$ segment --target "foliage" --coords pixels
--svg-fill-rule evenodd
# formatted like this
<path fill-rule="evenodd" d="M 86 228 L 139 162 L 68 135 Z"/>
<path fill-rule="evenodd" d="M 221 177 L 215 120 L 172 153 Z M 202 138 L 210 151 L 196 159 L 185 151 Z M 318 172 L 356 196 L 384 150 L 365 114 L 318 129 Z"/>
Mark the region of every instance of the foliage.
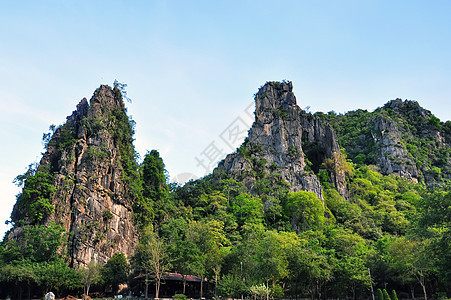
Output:
<path fill-rule="evenodd" d="M 384 289 L 383 292 L 383 300 L 391 300 L 391 299 L 386 289 Z"/>
<path fill-rule="evenodd" d="M 263 211 L 263 206 L 260 198 L 253 196 L 249 194 L 240 194 L 233 200 L 230 207 L 230 211 L 235 217 L 239 226 L 243 226 L 245 224 L 255 223 L 259 223 L 262 221 Z"/>
<path fill-rule="evenodd" d="M 325 210 L 323 204 L 321 200 L 317 198 L 316 194 L 309 192 L 299 191 L 301 192 L 292 193 L 288 196 L 286 206 L 285 208 L 287 213 L 286 215 L 291 219 L 291 223 L 296 232 L 304 231 L 308 229 L 318 228 L 322 226 L 325 222 L 324 217 Z"/>
<path fill-rule="evenodd" d="M 61 247 L 63 250 L 65 229 L 53 223 L 49 223 L 48 225 L 27 225 L 23 227 L 23 231 L 20 238 L 4 241 L 1 245 L 1 261 L 7 263 L 14 263 L 19 261 L 42 262 L 48 262 L 56 260 L 61 256 L 58 252 Z"/>
<path fill-rule="evenodd" d="M 248 291 L 244 281 L 238 276 L 237 276 L 233 274 L 227 274 L 222 276 L 221 280 L 220 280 L 217 288 L 218 292 L 218 295 L 225 297 L 234 298 L 240 298 L 242 294 L 246 295 Z"/>
<path fill-rule="evenodd" d="M 376 300 L 384 300 L 384 296 L 382 291 L 379 287 L 378 291 L 377 289 Z"/>
<path fill-rule="evenodd" d="M 135 204 L 135 214 L 141 225 L 144 226 L 152 224 L 154 218 L 157 223 L 160 223 L 172 210 L 172 205 L 169 199 L 169 189 L 166 181 L 165 166 L 162 159 L 159 155 L 158 151 L 152 150 L 145 155 L 143 162 L 140 167 L 140 175 L 142 183 L 142 199 Z"/>
<path fill-rule="evenodd" d="M 399 300 L 397 296 L 396 290 L 393 289 L 390 297 L 391 299 L 392 300 Z"/>
<path fill-rule="evenodd" d="M 186 300 L 187 298 L 187 296 L 183 294 L 176 294 L 171 297 L 175 300 Z"/>
<path fill-rule="evenodd" d="M 425 249 L 427 257 L 433 262 L 433 267 L 436 268 L 438 274 L 440 274 L 440 281 L 447 282 L 451 282 L 451 191 L 449 187 L 445 189 L 432 192 L 420 202 L 420 208 L 422 213 L 418 221 L 418 229 L 420 234 L 429 241 Z"/>
<path fill-rule="evenodd" d="M 81 288 L 81 280 L 78 273 L 73 269 L 68 267 L 66 263 L 61 260 L 56 260 L 52 262 L 46 262 L 34 265 L 37 278 L 39 278 L 39 284 L 44 287 L 44 291 L 49 291 L 54 290 L 59 291 L 63 289 L 74 290 Z"/>
<path fill-rule="evenodd" d="M 65 244 L 68 240 L 64 229 L 47 221 L 53 210 L 54 176 L 51 165 L 31 166 L 24 174 L 17 177 L 16 182 L 25 189 L 18 197 L 12 221 L 20 226 L 23 232 L 15 231 L 21 238 L 5 240 L 0 247 L 0 297 L 32 286 L 42 292 L 53 288 L 60 293 L 71 290 L 80 291 L 83 282 L 86 295 L 92 285 L 101 283 L 116 290 L 119 284 L 127 281 L 130 268 L 134 275 L 147 274 L 146 284 L 153 280 L 158 283 L 165 271 L 195 275 L 215 283 L 216 295 L 236 298 L 252 296 L 266 298 L 368 298 L 371 283 L 377 290 L 377 299 L 397 299 L 395 289 L 401 293 L 423 290 L 423 297 L 432 292 L 449 292 L 451 279 L 451 200 L 449 182 L 450 148 L 428 137 L 431 132 L 436 136 L 450 134 L 451 122 L 443 123 L 412 101 L 393 101 L 372 113 L 362 110 L 340 114 L 316 114 L 335 128 L 342 149 L 320 162 L 314 155 L 325 157 L 325 149 L 317 145 L 303 145 L 307 172 L 312 176 L 316 175 L 321 185 L 324 199 L 319 199 L 316 194 L 304 191 L 294 192 L 280 173 L 280 166 L 261 157 L 265 145 L 249 144 L 248 138 L 237 151 L 251 167 L 250 173 L 255 180 L 246 185 L 237 178 L 232 178 L 220 170 L 199 180 L 189 182 L 182 186 L 168 185 L 164 162 L 157 150 L 148 152 L 139 166 L 133 145 L 134 122 L 127 116 L 123 102 L 125 85 L 116 82 L 113 93 L 122 105 L 114 110 L 102 106 L 103 116 L 86 117 L 81 123 L 89 135 L 102 130 L 109 132 L 120 149 L 118 161 L 127 196 L 132 205 L 140 241 L 129 266 L 124 254 L 118 252 L 103 266 L 92 263 L 77 272 L 67 266 Z M 394 175 L 384 176 L 376 166 L 382 152 L 378 142 L 382 137 L 381 122 L 398 131 L 401 137 L 398 145 L 414 163 L 420 174 L 418 184 Z M 48 147 L 54 147 L 55 151 L 73 151 L 77 135 L 67 127 L 62 126 L 54 130 L 55 141 L 44 135 Z M 85 158 L 98 162 L 111 158 L 107 143 L 87 148 Z M 347 192 L 338 191 L 334 185 L 338 175 L 345 175 Z M 303 154 L 295 146 L 289 146 L 285 155 L 294 160 Z M 279 109 L 276 116 L 286 120 L 288 113 Z M 108 209 L 103 215 L 104 221 L 113 217 Z M 435 183 L 433 187 L 423 184 L 428 180 Z M 174 298 L 186 299 L 180 294 Z M 392 290 L 391 298 L 386 290 Z"/>
<path fill-rule="evenodd" d="M 5 288 L 11 292 L 18 290 L 22 287 L 30 287 L 34 285 L 38 286 L 43 291 L 47 291 L 51 289 L 57 292 L 66 291 L 72 291 L 81 288 L 81 280 L 76 271 L 68 266 L 63 260 L 64 254 L 64 234 L 65 230 L 61 227 L 53 223 L 46 225 L 28 225 L 24 226 L 20 237 L 2 242 L 0 248 L 0 282 L 8 282 L 13 284 Z"/>
<path fill-rule="evenodd" d="M 267 189 L 253 195 L 237 183 L 225 178 L 219 182 L 210 176 L 176 189 L 173 195 L 175 216 L 163 222 L 159 230 L 166 239 L 174 270 L 186 274 L 192 273 L 218 280 L 217 291 L 220 296 L 237 297 L 250 293 L 250 287 L 271 285 L 271 291 L 281 290 L 277 287 L 284 286 L 284 296 L 309 295 L 320 299 L 326 289 L 329 296 L 358 298 L 367 296 L 371 280 L 368 273 L 368 267 L 372 268 L 377 285 L 384 282 L 383 276 L 388 276 L 390 282 L 396 286 L 421 285 L 415 274 L 417 269 L 404 267 L 412 255 L 396 251 L 419 251 L 417 247 L 398 247 L 398 245 L 420 245 L 408 236 L 416 227 L 417 216 L 424 204 L 425 189 L 397 176 L 382 176 L 375 167 L 362 164 L 357 167 L 347 163 L 353 169 L 348 174 L 349 198 L 345 200 L 331 185 L 324 189 L 324 202 L 311 193 L 303 192 L 290 193 L 282 187 L 275 195 L 269 184 Z M 413 265 L 429 268 L 427 264 L 422 264 L 418 256 Z M 218 277 L 214 270 L 219 270 L 223 275 Z M 423 274 L 430 274 L 432 269 L 426 269 Z M 402 280 L 401 275 L 412 280 Z M 430 249 L 427 242 L 423 247 Z M 213 253 L 225 253 L 218 256 Z M 280 211 L 275 210 L 279 204 Z M 273 224 L 278 224 L 276 230 Z M 432 278 L 427 275 L 424 279 Z"/>
<path fill-rule="evenodd" d="M 102 269 L 101 273 L 102 279 L 104 283 L 111 286 L 114 293 L 116 293 L 118 289 L 119 284 L 122 284 L 127 282 L 130 267 L 124 254 L 125 253 L 115 253 L 107 262 Z"/>
<path fill-rule="evenodd" d="M 258 297 L 259 299 L 263 299 L 268 298 L 268 296 L 271 292 L 270 288 L 264 285 L 265 284 L 262 284 L 258 285 L 254 285 L 249 288 L 250 292 L 254 297 Z"/>
<path fill-rule="evenodd" d="M 83 284 L 84 290 L 84 294 L 88 296 L 89 296 L 89 292 L 91 285 L 93 285 L 97 284 L 101 282 L 101 276 L 102 266 L 101 264 L 94 261 L 90 261 L 86 267 L 87 268 L 81 268 L 78 272 Z"/>
<path fill-rule="evenodd" d="M 56 189 L 53 183 L 53 175 L 51 174 L 47 165 L 36 166 L 30 165 L 28 170 L 22 175 L 17 176 L 14 182 L 19 186 L 23 187 L 22 193 L 17 196 L 17 208 L 15 208 L 11 217 L 13 222 L 17 222 L 24 219 L 29 220 L 28 222 L 32 224 L 36 224 L 41 222 L 51 214 L 54 210 L 54 206 L 52 205 L 53 195 Z"/>
<path fill-rule="evenodd" d="M 132 259 L 132 266 L 135 271 L 146 275 L 146 290 L 145 297 L 148 298 L 148 281 L 147 277 L 151 275 L 154 279 L 156 288 L 155 297 L 159 299 L 159 293 L 161 280 L 169 265 L 168 262 L 167 247 L 158 236 L 151 232 L 145 232 L 138 246 Z"/>

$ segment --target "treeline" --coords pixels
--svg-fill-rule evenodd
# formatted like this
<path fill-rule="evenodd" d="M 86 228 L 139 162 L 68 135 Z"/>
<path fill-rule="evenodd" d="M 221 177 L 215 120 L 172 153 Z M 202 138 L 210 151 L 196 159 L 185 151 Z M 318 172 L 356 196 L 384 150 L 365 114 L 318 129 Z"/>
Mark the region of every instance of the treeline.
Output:
<path fill-rule="evenodd" d="M 371 289 L 384 288 L 397 291 L 404 298 L 419 296 L 426 298 L 429 294 L 439 295 L 450 292 L 451 272 L 450 228 L 451 198 L 449 187 L 431 191 L 400 177 L 381 175 L 374 166 L 348 164 L 349 172 L 348 179 L 349 199 L 344 200 L 330 184 L 326 172 L 322 177 L 325 199 L 320 201 L 313 193 L 301 192 L 292 193 L 282 184 L 275 185 L 267 177 L 254 183 L 262 193 L 253 196 L 240 183 L 221 174 L 217 174 L 173 189 L 167 201 L 172 210 L 165 213 L 162 222 L 154 223 L 154 230 L 166 246 L 166 251 L 171 270 L 186 274 L 195 274 L 215 282 L 217 295 L 231 297 L 250 296 L 263 286 L 272 297 L 348 298 L 359 299 L 371 296 Z"/>
<path fill-rule="evenodd" d="M 89 294 L 89 287 L 93 284 L 102 291 L 117 290 L 119 284 L 127 282 L 130 268 L 125 255 L 121 253 L 115 254 L 104 266 L 91 262 L 88 266 L 77 269 L 68 268 L 66 248 L 64 244 L 66 232 L 62 227 L 52 223 L 45 225 L 28 225 L 23 227 L 23 231 L 20 239 L 15 239 L 2 243 L 0 255 L 0 298 L 29 299 L 42 296 L 50 291 L 61 297 L 70 294 L 74 295 Z"/>

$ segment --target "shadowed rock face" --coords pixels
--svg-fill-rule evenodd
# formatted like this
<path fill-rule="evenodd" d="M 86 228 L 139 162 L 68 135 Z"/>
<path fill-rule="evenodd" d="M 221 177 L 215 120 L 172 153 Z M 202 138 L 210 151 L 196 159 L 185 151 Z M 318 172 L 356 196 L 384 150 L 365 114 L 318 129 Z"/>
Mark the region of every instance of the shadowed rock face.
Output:
<path fill-rule="evenodd" d="M 372 137 L 375 144 L 378 149 L 378 155 L 376 157 L 378 165 L 382 174 L 394 174 L 406 178 L 415 182 L 418 182 L 418 171 L 414 161 L 408 156 L 408 152 L 402 144 L 402 136 L 401 131 L 393 120 L 385 117 L 378 117 L 373 120 Z"/>
<path fill-rule="evenodd" d="M 308 145 L 310 156 L 316 158 L 315 164 L 319 165 L 327 158 L 333 159 L 335 153 L 339 153 L 340 151 L 335 133 L 329 125 L 321 120 L 305 114 L 296 103 L 296 98 L 292 91 L 292 82 L 267 82 L 258 92 L 255 97 L 255 120 L 249 132 L 247 141 L 243 144 L 237 152 L 229 155 L 220 164 L 218 168 L 224 170 L 235 179 L 243 181 L 252 191 L 257 179 L 276 173 L 280 175 L 280 179 L 288 182 L 292 191 L 309 191 L 315 193 L 321 200 L 323 197 L 320 182 L 310 166 L 306 162 L 306 152 L 303 145 Z M 334 177 L 336 185 L 341 194 L 346 195 L 346 187 L 343 173 L 338 172 Z"/>
<path fill-rule="evenodd" d="M 54 176 L 53 183 L 56 189 L 53 195 L 52 203 L 55 208 L 54 213 L 47 217 L 43 222 L 54 222 L 61 225 L 70 233 L 68 243 L 68 251 L 70 258 L 70 264 L 75 267 L 80 264 L 86 264 L 93 260 L 105 263 L 115 252 L 122 252 L 127 255 L 131 255 L 137 242 L 137 235 L 132 216 L 132 199 L 128 198 L 127 187 L 122 180 L 124 173 L 122 161 L 121 147 L 132 147 L 131 129 L 128 145 L 124 145 L 118 134 L 118 127 L 120 116 L 124 117 L 128 121 L 120 91 L 114 90 L 107 86 L 102 85 L 94 94 L 89 103 L 83 98 L 71 116 L 67 117 L 67 122 L 55 131 L 40 162 L 39 168 L 47 167 Z M 20 220 L 28 220 L 16 203 L 12 216 L 13 221 Z M 12 239 L 15 234 L 20 232 L 20 228 L 16 228 L 10 235 Z"/>
<path fill-rule="evenodd" d="M 451 170 L 449 162 L 449 152 L 450 142 L 449 129 L 446 129 L 445 123 L 440 123 L 438 119 L 434 123 L 434 117 L 431 112 L 423 108 L 415 101 L 397 99 L 390 101 L 379 110 L 383 113 L 372 118 L 370 126 L 372 135 L 372 140 L 375 144 L 377 150 L 375 160 L 380 169 L 383 174 L 394 174 L 411 180 L 415 182 L 422 181 L 430 188 L 441 186 L 442 180 L 451 178 Z M 424 157 L 419 159 L 418 154 L 409 149 L 409 143 L 416 144 L 416 147 L 423 153 Z M 434 174 L 430 169 L 438 165 L 441 167 L 441 175 Z"/>
<path fill-rule="evenodd" d="M 374 165 L 378 167 L 380 172 L 385 175 L 396 175 L 410 180 L 414 182 L 420 182 L 431 188 L 440 186 L 451 177 L 450 157 L 449 153 L 450 141 L 450 122 L 441 122 L 429 111 L 421 107 L 417 101 L 396 99 L 389 102 L 372 112 L 361 110 L 352 111 L 335 118 L 334 124 L 339 136 L 340 142 L 350 156 L 354 160 L 358 154 L 362 157 L 355 162 L 362 161 L 368 165 Z M 350 127 L 350 124 L 360 124 L 356 127 Z"/>

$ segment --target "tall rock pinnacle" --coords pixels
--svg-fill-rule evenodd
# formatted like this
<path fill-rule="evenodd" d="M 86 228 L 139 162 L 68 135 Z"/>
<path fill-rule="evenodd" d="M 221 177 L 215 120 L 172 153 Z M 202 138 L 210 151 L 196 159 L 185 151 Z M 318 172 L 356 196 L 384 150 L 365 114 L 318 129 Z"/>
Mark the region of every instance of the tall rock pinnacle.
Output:
<path fill-rule="evenodd" d="M 303 145 L 310 145 L 310 155 L 316 159 L 315 164 L 321 164 L 327 158 L 333 159 L 335 153 L 340 152 L 335 133 L 328 124 L 324 124 L 317 119 L 307 119 L 303 112 L 296 103 L 296 98 L 292 91 L 292 82 L 268 82 L 260 88 L 255 97 L 256 108 L 255 113 L 255 120 L 251 128 L 247 139 L 237 152 L 229 155 L 220 164 L 218 169 L 224 169 L 231 176 L 244 182 L 251 190 L 255 190 L 255 180 L 263 178 L 276 176 L 279 181 L 284 181 L 288 183 L 292 191 L 309 191 L 314 193 L 322 200 L 322 188 L 318 179 L 313 170 Z M 340 175 L 334 177 L 339 186 L 338 190 L 344 195 L 345 191 L 344 173 L 342 179 Z M 321 148 L 321 152 L 313 153 L 313 144 Z"/>
<path fill-rule="evenodd" d="M 127 255 L 132 254 L 137 241 L 136 229 L 133 223 L 133 196 L 128 186 L 128 181 L 132 180 L 136 171 L 130 163 L 134 158 L 134 150 L 132 142 L 133 128 L 127 116 L 121 93 L 118 89 L 103 85 L 94 92 L 89 104 L 86 99 L 82 99 L 77 108 L 67 119 L 66 123 L 55 130 L 37 169 L 33 176 L 46 174 L 55 191 L 42 201 L 48 201 L 47 210 L 43 210 L 37 216 L 34 204 L 41 200 L 27 196 L 27 185 L 25 181 L 24 191 L 18 198 L 11 217 L 16 226 L 10 234 L 10 238 L 20 234 L 20 223 L 28 224 L 54 222 L 64 227 L 69 234 L 68 241 L 68 251 L 71 266 L 86 264 L 93 260 L 105 263 L 115 252 L 123 252 Z"/>

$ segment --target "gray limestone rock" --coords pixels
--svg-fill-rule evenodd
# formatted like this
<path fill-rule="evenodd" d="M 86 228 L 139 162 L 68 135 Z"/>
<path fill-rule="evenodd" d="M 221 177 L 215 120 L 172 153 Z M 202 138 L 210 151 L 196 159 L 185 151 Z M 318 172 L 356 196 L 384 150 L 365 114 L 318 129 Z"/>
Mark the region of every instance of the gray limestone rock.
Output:
<path fill-rule="evenodd" d="M 268 177 L 272 174 L 280 174 L 279 180 L 287 182 L 290 187 L 291 191 L 307 191 L 315 193 L 319 198 L 323 198 L 321 184 L 311 167 L 306 162 L 306 153 L 302 144 L 316 145 L 324 148 L 324 152 L 318 158 L 318 164 L 322 163 L 326 158 L 332 158 L 334 154 L 340 151 L 335 133 L 329 125 L 318 119 L 308 119 L 307 115 L 300 109 L 296 102 L 296 98 L 292 91 L 292 82 L 268 82 L 255 94 L 255 120 L 249 132 L 247 140 L 236 152 L 229 155 L 223 160 L 215 171 L 224 170 L 233 177 L 244 182 L 251 191 L 255 189 L 255 180 L 264 177 Z M 345 196 L 346 190 L 344 174 L 339 173 L 334 178 L 340 192 Z"/>
<path fill-rule="evenodd" d="M 128 255 L 132 255 L 138 239 L 132 213 L 132 200 L 128 195 L 128 188 L 122 179 L 124 172 L 121 161 L 122 157 L 117 130 L 114 126 L 118 115 L 125 114 L 123 101 L 120 93 L 103 84 L 95 92 L 89 103 L 86 99 L 82 99 L 73 113 L 67 119 L 66 123 L 55 131 L 40 162 L 40 167 L 47 167 L 53 175 L 53 184 L 56 188 L 52 203 L 56 210 L 42 222 L 54 222 L 62 226 L 70 233 L 68 243 L 68 250 L 71 266 L 86 265 L 92 260 L 104 263 L 115 253 L 122 252 Z M 27 217 L 16 204 L 13 211 L 12 218 L 27 221 Z M 20 227 L 16 227 L 9 236 L 14 237 L 20 234 Z M 133 148 L 130 137 L 129 146 Z"/>

